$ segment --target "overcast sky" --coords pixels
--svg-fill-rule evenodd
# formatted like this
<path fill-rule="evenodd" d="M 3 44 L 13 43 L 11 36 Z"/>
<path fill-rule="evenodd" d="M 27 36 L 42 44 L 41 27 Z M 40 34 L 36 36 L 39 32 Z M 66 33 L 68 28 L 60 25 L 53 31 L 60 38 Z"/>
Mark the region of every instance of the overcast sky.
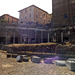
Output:
<path fill-rule="evenodd" d="M 18 11 L 29 6 L 34 4 L 35 5 L 44 10 L 48 12 L 49 14 L 52 13 L 52 0 L 0 0 L 0 16 L 4 14 L 8 14 L 15 17 L 19 18 L 19 12 Z"/>

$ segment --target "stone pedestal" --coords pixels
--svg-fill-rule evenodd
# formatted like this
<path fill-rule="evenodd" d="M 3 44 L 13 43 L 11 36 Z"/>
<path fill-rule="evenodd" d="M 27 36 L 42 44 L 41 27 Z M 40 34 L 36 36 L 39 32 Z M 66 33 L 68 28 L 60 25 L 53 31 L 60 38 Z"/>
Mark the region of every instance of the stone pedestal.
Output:
<path fill-rule="evenodd" d="M 29 58 L 27 57 L 23 57 L 23 61 L 26 62 L 30 61 L 29 60 Z"/>
<path fill-rule="evenodd" d="M 66 66 L 66 62 L 62 60 L 55 60 L 55 64 L 59 66 Z"/>
<path fill-rule="evenodd" d="M 52 64 L 53 63 L 53 59 L 51 58 L 45 58 L 44 63 L 48 64 Z"/>
<path fill-rule="evenodd" d="M 75 71 L 75 60 L 74 62 L 71 58 L 71 60 L 67 60 L 66 63 L 67 68 L 72 71 Z"/>
<path fill-rule="evenodd" d="M 37 56 L 32 56 L 31 59 L 32 62 L 39 63 L 41 62 L 41 58 Z"/>

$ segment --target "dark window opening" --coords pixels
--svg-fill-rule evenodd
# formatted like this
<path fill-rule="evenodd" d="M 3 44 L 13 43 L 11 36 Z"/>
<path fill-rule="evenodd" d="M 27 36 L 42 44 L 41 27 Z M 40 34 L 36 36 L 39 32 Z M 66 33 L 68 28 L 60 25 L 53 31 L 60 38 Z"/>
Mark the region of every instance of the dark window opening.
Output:
<path fill-rule="evenodd" d="M 38 15 L 36 15 L 36 18 L 38 18 Z"/>
<path fill-rule="evenodd" d="M 75 16 L 73 16 L 73 23 L 75 23 Z"/>
<path fill-rule="evenodd" d="M 9 23 L 9 19 L 8 17 L 8 21 Z"/>
<path fill-rule="evenodd" d="M 37 38 L 36 39 L 36 43 L 40 43 L 41 39 Z"/>
<path fill-rule="evenodd" d="M 35 11 L 38 12 L 38 10 Z"/>
<path fill-rule="evenodd" d="M 44 21 L 46 21 L 45 19 Z"/>
<path fill-rule="evenodd" d="M 36 22 L 36 25 L 38 25 L 38 22 Z"/>
<path fill-rule="evenodd" d="M 3 19 L 5 19 L 5 16 L 3 16 Z"/>
<path fill-rule="evenodd" d="M 27 17 L 24 18 L 27 19 Z"/>
<path fill-rule="evenodd" d="M 48 41 L 48 40 L 44 38 L 43 41 L 43 43 L 47 43 Z"/>
<path fill-rule="evenodd" d="M 42 18 L 39 19 L 42 20 Z"/>
<path fill-rule="evenodd" d="M 31 12 L 31 9 L 30 10 Z"/>
<path fill-rule="evenodd" d="M 0 37 L 0 44 L 3 43 L 4 45 L 6 38 L 4 37 Z"/>
<path fill-rule="evenodd" d="M 27 13 L 27 10 L 25 10 L 25 13 Z"/>
<path fill-rule="evenodd" d="M 35 43 L 35 38 L 31 38 L 31 43 Z"/>
<path fill-rule="evenodd" d="M 65 37 L 63 38 L 64 42 L 68 42 L 69 38 L 67 37 Z"/>
<path fill-rule="evenodd" d="M 12 19 L 12 24 L 14 22 Z"/>
<path fill-rule="evenodd" d="M 45 17 L 45 14 L 44 15 Z"/>
<path fill-rule="evenodd" d="M 68 18 L 68 15 L 66 14 L 64 14 L 64 18 Z"/>
<path fill-rule="evenodd" d="M 29 17 L 31 18 L 31 13 Z"/>
<path fill-rule="evenodd" d="M 18 43 L 18 37 L 15 37 L 15 43 Z M 10 43 L 13 43 L 13 39 L 14 40 L 12 36 L 10 39 Z"/>

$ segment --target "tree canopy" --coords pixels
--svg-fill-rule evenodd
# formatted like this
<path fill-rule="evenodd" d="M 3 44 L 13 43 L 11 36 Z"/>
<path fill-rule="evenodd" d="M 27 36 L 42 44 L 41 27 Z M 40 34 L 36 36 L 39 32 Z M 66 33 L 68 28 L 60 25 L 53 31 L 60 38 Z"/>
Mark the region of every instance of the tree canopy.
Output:
<path fill-rule="evenodd" d="M 0 22 L 1 23 L 5 23 L 8 22 L 4 19 L 1 19 Z"/>

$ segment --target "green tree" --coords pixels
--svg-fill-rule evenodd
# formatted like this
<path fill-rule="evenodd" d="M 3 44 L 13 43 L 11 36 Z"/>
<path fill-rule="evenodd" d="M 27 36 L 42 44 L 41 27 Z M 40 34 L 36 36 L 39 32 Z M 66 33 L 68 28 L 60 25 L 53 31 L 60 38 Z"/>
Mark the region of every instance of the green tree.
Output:
<path fill-rule="evenodd" d="M 1 18 L 0 23 L 6 23 L 7 21 L 3 19 L 2 20 Z"/>

